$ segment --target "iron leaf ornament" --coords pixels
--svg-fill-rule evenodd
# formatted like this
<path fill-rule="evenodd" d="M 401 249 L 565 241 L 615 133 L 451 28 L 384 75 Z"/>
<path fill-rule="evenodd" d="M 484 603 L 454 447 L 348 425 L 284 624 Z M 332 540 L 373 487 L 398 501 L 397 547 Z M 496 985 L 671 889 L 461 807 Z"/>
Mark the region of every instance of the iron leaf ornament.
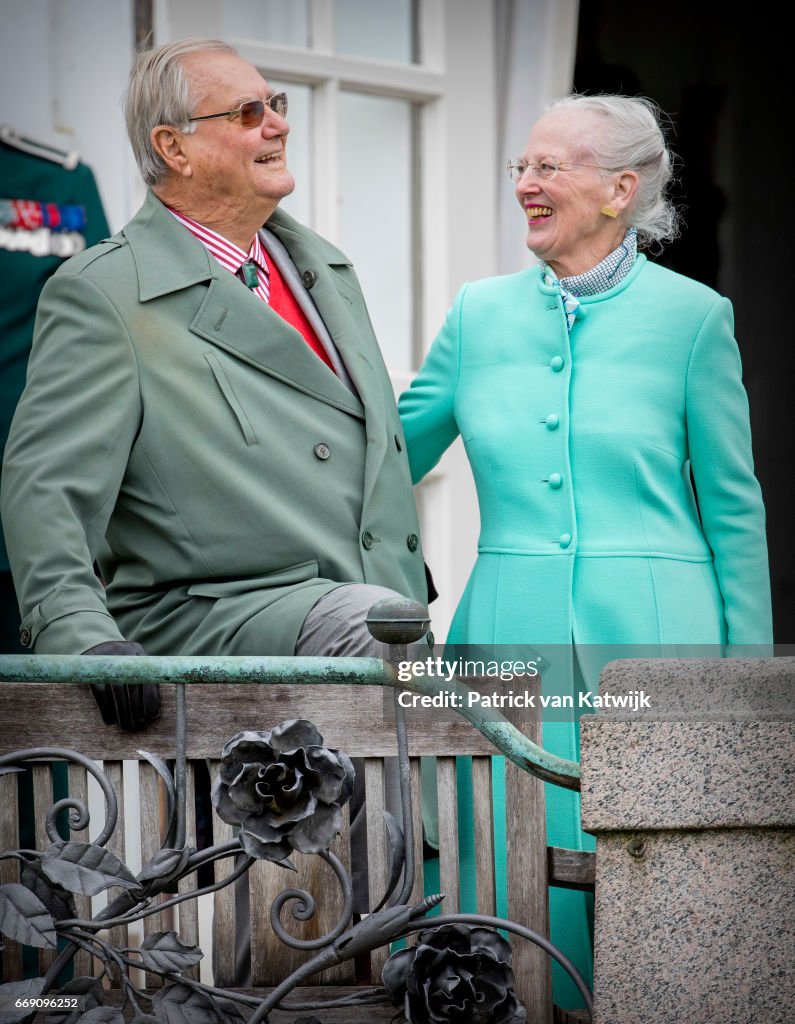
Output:
<path fill-rule="evenodd" d="M 244 1024 L 244 1017 L 233 1003 L 220 997 L 214 997 L 197 986 L 189 986 L 181 982 L 174 982 L 163 987 L 153 998 L 153 1011 L 158 1020 L 163 1024 Z"/>
<path fill-rule="evenodd" d="M 12 939 L 23 944 L 41 948 L 53 949 L 56 945 L 56 935 L 54 921 L 44 904 L 30 889 L 20 883 L 8 883 L 0 887 L 0 932 Z"/>
<path fill-rule="evenodd" d="M 200 947 L 183 944 L 176 933 L 172 931 L 152 934 L 145 938 L 141 944 L 139 951 L 143 965 L 147 970 L 179 973 L 198 963 L 204 957 Z"/>
<path fill-rule="evenodd" d="M 139 883 L 126 866 L 111 852 L 97 845 L 77 842 L 57 842 L 50 845 L 43 855 L 41 861 L 42 870 L 51 881 L 70 892 L 86 896 L 94 896 L 112 886 L 134 889 L 139 887 Z"/>
<path fill-rule="evenodd" d="M 45 907 L 55 922 L 75 917 L 76 913 L 74 901 L 70 892 L 57 885 L 45 876 L 38 860 L 33 859 L 29 861 L 23 861 L 20 878 L 21 883 L 35 894 Z"/>
<path fill-rule="evenodd" d="M 120 1010 L 112 1007 L 100 1006 L 92 1009 L 81 1015 L 79 1019 L 79 1024 L 124 1024 L 124 1017 Z"/>
<path fill-rule="evenodd" d="M 0 999 L 4 1008 L 0 1013 L 0 1024 L 18 1024 L 34 1014 L 28 1006 L 17 1006 L 16 1004 L 41 995 L 44 989 L 44 978 L 36 978 L 20 981 L 0 984 Z"/>

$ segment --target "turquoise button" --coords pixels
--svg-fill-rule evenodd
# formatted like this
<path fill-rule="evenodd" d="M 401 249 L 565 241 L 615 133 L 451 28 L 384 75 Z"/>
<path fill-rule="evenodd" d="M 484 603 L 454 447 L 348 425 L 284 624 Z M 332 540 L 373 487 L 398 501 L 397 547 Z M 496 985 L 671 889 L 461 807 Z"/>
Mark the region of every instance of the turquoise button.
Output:
<path fill-rule="evenodd" d="M 551 369 L 555 372 L 559 372 L 563 369 L 564 365 L 564 359 L 561 355 L 557 355 L 551 358 L 550 365 Z"/>
<path fill-rule="evenodd" d="M 549 486 L 553 489 L 559 489 L 562 485 L 563 481 L 562 476 L 558 473 L 551 473 L 548 479 Z"/>
<path fill-rule="evenodd" d="M 545 422 L 547 429 L 551 431 L 555 430 L 558 428 L 560 420 L 558 414 L 551 414 L 546 418 Z"/>
<path fill-rule="evenodd" d="M 571 543 L 572 539 L 572 535 L 568 533 L 564 533 L 560 535 L 559 542 L 560 547 L 564 549 L 568 547 Z"/>

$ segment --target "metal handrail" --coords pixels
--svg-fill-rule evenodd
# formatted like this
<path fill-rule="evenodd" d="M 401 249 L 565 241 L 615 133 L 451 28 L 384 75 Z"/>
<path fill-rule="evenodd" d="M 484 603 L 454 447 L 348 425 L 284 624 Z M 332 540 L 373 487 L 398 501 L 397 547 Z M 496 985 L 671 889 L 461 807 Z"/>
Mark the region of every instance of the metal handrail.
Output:
<path fill-rule="evenodd" d="M 432 697 L 444 691 L 462 697 L 469 691 L 461 679 L 445 681 L 425 676 L 415 676 L 405 682 L 398 682 L 393 665 L 378 658 L 256 657 L 217 656 L 213 657 L 179 656 L 126 657 L 122 656 L 0 655 L 0 680 L 17 683 L 93 684 L 113 680 L 129 684 L 166 683 L 301 685 L 323 684 L 397 687 Z M 532 741 L 498 712 L 490 710 L 486 716 L 477 706 L 472 707 L 463 699 L 456 704 L 456 711 L 491 742 L 506 757 L 529 774 L 567 789 L 580 790 L 580 767 L 578 762 L 558 757 Z"/>

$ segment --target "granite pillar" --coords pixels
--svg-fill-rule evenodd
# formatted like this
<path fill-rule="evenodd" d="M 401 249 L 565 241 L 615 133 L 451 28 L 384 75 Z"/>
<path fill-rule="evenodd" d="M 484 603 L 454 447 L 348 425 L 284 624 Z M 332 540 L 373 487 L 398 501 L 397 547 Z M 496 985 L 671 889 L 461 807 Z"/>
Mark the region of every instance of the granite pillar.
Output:
<path fill-rule="evenodd" d="M 597 836 L 595 955 L 595 1022 L 601 1024 L 784 1024 L 795 1017 L 795 658 L 710 660 L 618 661 L 607 666 L 601 677 L 599 695 L 645 695 L 649 707 L 603 709 L 581 721 L 582 826 Z"/>

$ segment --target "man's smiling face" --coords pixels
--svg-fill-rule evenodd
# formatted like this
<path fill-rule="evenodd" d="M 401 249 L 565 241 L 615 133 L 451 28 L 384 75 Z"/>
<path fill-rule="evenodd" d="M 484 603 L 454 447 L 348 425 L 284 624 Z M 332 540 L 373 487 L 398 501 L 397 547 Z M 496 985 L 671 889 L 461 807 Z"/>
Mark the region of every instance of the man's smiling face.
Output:
<path fill-rule="evenodd" d="M 227 205 L 243 214 L 257 211 L 259 223 L 264 223 L 282 199 L 293 191 L 295 184 L 286 164 L 286 139 L 289 129 L 288 122 L 266 106 L 262 123 L 256 127 L 242 127 L 239 118 L 221 118 L 196 122 L 193 133 L 183 135 L 183 147 L 189 159 L 193 210 L 199 210 L 203 201 L 209 213 Z M 233 110 L 248 100 L 266 100 L 273 92 L 254 66 L 237 55 L 223 52 L 203 51 L 186 55 L 181 61 L 195 105 L 192 114 L 198 116 Z"/>

